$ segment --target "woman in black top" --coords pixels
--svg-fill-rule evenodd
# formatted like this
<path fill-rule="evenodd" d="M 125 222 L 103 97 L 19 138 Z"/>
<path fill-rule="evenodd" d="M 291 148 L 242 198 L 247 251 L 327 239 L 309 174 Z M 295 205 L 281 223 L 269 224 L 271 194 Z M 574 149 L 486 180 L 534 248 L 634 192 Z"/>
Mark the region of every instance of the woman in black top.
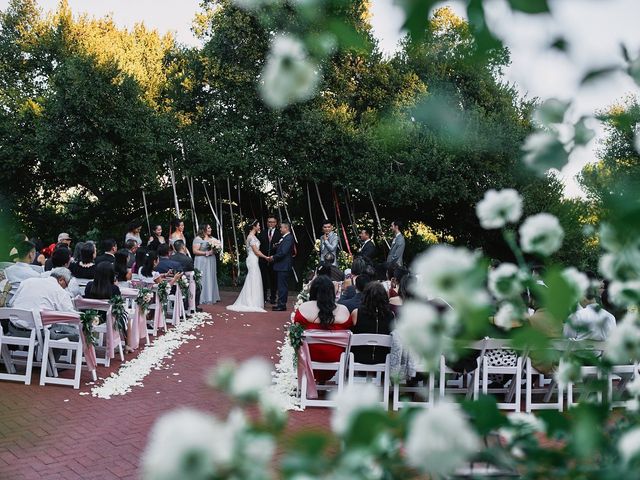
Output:
<path fill-rule="evenodd" d="M 391 333 L 392 329 L 392 324 L 395 317 L 389 306 L 389 299 L 383 285 L 378 282 L 370 282 L 364 289 L 361 306 L 353 311 L 351 315 L 353 324 L 352 331 L 355 334 L 378 334 L 387 335 Z M 389 352 L 389 348 L 384 347 L 366 346 L 351 347 L 356 363 L 373 364 L 384 363 L 386 356 Z"/>
<path fill-rule="evenodd" d="M 117 282 L 125 282 L 131 280 L 131 273 L 127 267 L 127 264 L 129 259 L 129 255 L 127 250 L 118 250 L 115 254 L 114 266 L 116 277 Z"/>
<path fill-rule="evenodd" d="M 95 278 L 86 285 L 84 298 L 111 300 L 110 299 L 114 296 L 121 294 L 120 290 L 116 284 L 116 277 L 114 267 L 110 262 L 102 262 L 96 266 L 95 274 Z"/>
<path fill-rule="evenodd" d="M 74 277 L 84 279 L 93 279 L 95 274 L 96 267 L 94 261 L 96 254 L 95 244 L 86 241 L 80 252 L 81 258 L 80 262 L 74 262 L 69 265 L 69 269 Z"/>

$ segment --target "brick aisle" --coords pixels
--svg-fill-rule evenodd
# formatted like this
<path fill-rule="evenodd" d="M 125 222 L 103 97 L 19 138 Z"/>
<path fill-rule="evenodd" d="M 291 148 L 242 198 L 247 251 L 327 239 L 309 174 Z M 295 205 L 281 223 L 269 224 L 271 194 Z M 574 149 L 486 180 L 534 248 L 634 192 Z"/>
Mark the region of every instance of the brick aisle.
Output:
<path fill-rule="evenodd" d="M 144 379 L 144 387 L 134 387 L 131 393 L 107 400 L 82 395 L 78 392 L 89 392 L 91 387 L 84 384 L 91 380 L 89 373 L 84 371 L 80 390 L 55 385 L 39 386 L 39 369 L 35 369 L 31 386 L 3 381 L 0 385 L 0 479 L 42 479 L 51 480 L 139 478 L 139 462 L 151 426 L 161 413 L 182 406 L 194 407 L 225 417 L 231 404 L 224 395 L 206 386 L 204 381 L 207 371 L 221 359 L 232 358 L 240 360 L 255 356 L 276 360 L 276 340 L 283 340 L 283 326 L 291 313 L 243 314 L 229 312 L 228 316 L 217 316 L 227 312 L 223 306 L 232 302 L 237 294 L 233 292 L 222 292 L 222 303 L 205 309 L 213 316 L 214 324 L 195 329 L 198 339 L 188 341 L 165 362 L 169 369 L 155 370 Z M 290 412 L 288 432 L 294 432 L 302 428 L 327 427 L 329 413 L 323 409 L 309 409 L 304 412 Z M 106 376 L 121 363 L 112 361 L 112 368 L 98 367 L 98 376 Z"/>

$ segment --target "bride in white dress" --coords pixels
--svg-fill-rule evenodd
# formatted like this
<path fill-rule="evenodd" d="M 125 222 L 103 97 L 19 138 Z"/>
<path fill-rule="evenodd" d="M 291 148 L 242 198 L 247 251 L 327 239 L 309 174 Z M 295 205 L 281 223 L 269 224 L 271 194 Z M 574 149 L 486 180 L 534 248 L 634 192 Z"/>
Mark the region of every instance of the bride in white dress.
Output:
<path fill-rule="evenodd" d="M 249 225 L 249 230 L 246 243 L 247 256 L 246 263 L 248 272 L 241 292 L 234 304 L 226 307 L 228 310 L 242 312 L 267 312 L 264 308 L 264 294 L 262 280 L 258 258 L 268 259 L 259 249 L 261 243 L 257 238 L 257 234 L 261 231 L 260 221 L 256 220 Z"/>

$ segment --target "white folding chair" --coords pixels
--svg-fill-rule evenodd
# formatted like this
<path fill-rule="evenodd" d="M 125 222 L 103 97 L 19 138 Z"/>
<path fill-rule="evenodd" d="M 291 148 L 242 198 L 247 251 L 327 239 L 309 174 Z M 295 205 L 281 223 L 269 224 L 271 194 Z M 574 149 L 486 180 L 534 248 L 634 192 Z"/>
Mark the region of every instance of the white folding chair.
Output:
<path fill-rule="evenodd" d="M 479 372 L 481 364 L 486 348 L 486 344 L 489 339 L 485 339 L 471 343 L 464 348 L 473 352 L 477 352 L 477 356 L 475 362 L 475 368 L 470 372 L 464 373 L 460 373 L 454 370 L 447 365 L 447 360 L 443 354 L 440 359 L 439 378 L 439 394 L 440 400 L 444 399 L 446 395 L 457 394 L 464 394 L 468 397 L 473 395 L 474 399 L 478 397 L 479 385 Z M 447 380 L 447 375 L 458 377 L 452 380 Z"/>
<path fill-rule="evenodd" d="M 416 380 L 415 385 L 402 384 L 399 382 L 394 382 L 393 388 L 392 405 L 393 410 L 396 411 L 402 408 L 413 406 L 430 407 L 434 405 L 435 401 L 435 376 L 432 372 L 428 372 L 424 365 L 416 365 L 416 374 L 420 374 L 426 380 Z M 409 400 L 401 398 L 401 394 L 408 394 L 424 398 L 424 401 Z"/>
<path fill-rule="evenodd" d="M 522 369 L 523 355 L 516 353 L 517 357 L 515 366 L 500 366 L 492 365 L 488 353 L 489 351 L 502 350 L 513 350 L 510 340 L 498 339 L 486 339 L 484 355 L 482 357 L 482 366 L 481 389 L 483 394 L 500 394 L 504 395 L 504 401 L 496 403 L 499 409 L 508 410 L 519 412 L 521 408 L 521 395 Z M 489 388 L 489 374 L 500 375 L 508 375 L 512 377 L 500 387 L 494 388 Z"/>
<path fill-rule="evenodd" d="M 532 364 L 531 355 L 528 355 L 525 361 L 526 368 L 525 383 L 525 412 L 530 413 L 534 410 L 557 410 L 562 412 L 564 408 L 563 402 L 564 392 L 563 386 L 559 384 L 553 379 L 546 379 L 545 375 L 536 369 Z M 534 387 L 534 383 L 536 376 L 538 379 L 538 386 Z M 554 392 L 556 395 L 556 400 L 552 401 Z M 541 400 L 537 397 L 542 396 Z"/>
<path fill-rule="evenodd" d="M 7 373 L 0 373 L 0 380 L 6 380 L 23 382 L 28 386 L 31 382 L 32 370 L 34 363 L 41 364 L 33 361 L 37 354 L 37 349 L 42 347 L 41 327 L 38 315 L 32 311 L 19 309 L 7 308 L 0 308 L 0 320 L 10 321 L 12 320 L 20 320 L 28 324 L 36 325 L 31 331 L 29 337 L 21 337 L 3 333 L 3 329 L 0 326 L 0 356 L 6 368 Z M 24 374 L 18 374 L 16 370 L 15 366 L 21 362 L 14 357 L 8 347 L 10 346 L 27 347 L 25 362 L 26 367 Z"/>
<path fill-rule="evenodd" d="M 611 408 L 622 407 L 626 407 L 627 401 L 623 398 L 626 385 L 629 380 L 633 380 L 640 374 L 638 361 L 637 361 L 632 364 L 624 365 L 616 365 L 612 366 L 608 379 L 608 395 L 609 403 Z M 614 398 L 614 393 L 616 394 L 616 398 Z M 615 381 L 617 385 L 613 385 Z"/>
<path fill-rule="evenodd" d="M 76 278 L 76 281 L 80 291 L 80 293 L 83 297 L 84 296 L 86 285 L 92 280 L 80 278 Z"/>
<path fill-rule="evenodd" d="M 99 336 L 99 340 L 100 348 L 104 348 L 104 357 L 97 357 L 98 364 L 110 367 L 111 355 L 108 346 L 107 336 L 110 335 L 114 336 L 115 348 L 118 351 L 121 362 L 125 360 L 122 345 L 122 341 L 119 331 L 113 329 L 113 325 L 108 321 L 93 328 Z M 78 311 L 93 310 L 102 311 L 109 317 L 111 314 L 111 306 L 108 300 L 85 299 L 81 297 L 75 297 L 74 302 L 75 306 Z"/>
<path fill-rule="evenodd" d="M 166 323 L 170 323 L 174 326 L 178 325 L 182 321 L 186 321 L 186 311 L 183 303 L 186 292 L 182 292 L 180 287 L 176 282 L 175 287 L 177 292 L 168 296 L 168 318 L 166 318 Z"/>
<path fill-rule="evenodd" d="M 390 380 L 390 357 L 388 353 L 384 363 L 372 364 L 359 363 L 355 362 L 355 357 L 353 351 L 350 351 L 348 359 L 348 385 L 354 384 L 356 378 L 355 372 L 376 373 L 375 384 L 379 386 L 382 384 L 382 399 L 381 404 L 388 409 L 389 402 Z M 386 348 L 390 349 L 392 340 L 390 335 L 370 334 L 353 334 L 351 337 L 351 348 L 361 346 L 376 348 Z M 368 381 L 368 377 L 365 377 L 365 381 Z"/>
<path fill-rule="evenodd" d="M 139 307 L 136 302 L 138 291 L 139 290 L 127 287 L 123 287 L 121 290 L 121 295 L 125 301 L 125 303 L 130 322 L 130 328 L 132 328 L 134 323 L 138 318 L 138 311 Z M 150 342 L 149 333 L 150 331 L 147 326 L 146 315 L 137 327 L 137 329 L 140 339 L 144 338 L 147 346 Z"/>
<path fill-rule="evenodd" d="M 43 311 L 40 314 L 44 328 L 45 336 L 44 340 L 43 361 L 50 363 L 53 373 L 53 377 L 47 374 L 48 368 L 41 368 L 40 385 L 53 384 L 73 386 L 74 389 L 79 389 L 83 360 L 85 360 L 85 354 L 81 331 L 82 327 L 79 313 L 75 312 L 65 312 Z M 68 338 L 58 339 L 52 339 L 49 327 L 55 324 L 61 324 L 72 325 L 77 329 L 78 335 L 78 341 L 73 341 Z M 63 364 L 56 362 L 53 352 L 54 348 L 68 350 L 73 350 L 75 353 L 75 363 L 71 364 Z M 74 377 L 71 379 L 58 377 L 58 368 L 69 368 L 71 365 L 74 369 Z M 97 378 L 95 369 L 89 367 L 92 375 L 92 379 L 96 382 Z"/>
<path fill-rule="evenodd" d="M 324 391 L 327 395 L 333 391 L 341 392 L 344 388 L 347 365 L 347 361 L 350 351 L 350 342 L 351 332 L 347 330 L 341 331 L 307 330 L 303 334 L 303 340 L 308 346 L 313 345 L 336 345 L 329 337 L 333 337 L 341 342 L 346 340 L 345 349 L 342 353 L 338 362 L 319 362 L 311 360 L 311 369 L 321 371 L 335 371 L 336 385 L 324 384 L 316 384 L 317 391 Z M 330 398 L 320 399 L 311 399 L 307 398 L 308 391 L 306 374 L 303 372 L 301 380 L 301 408 L 304 409 L 308 406 L 331 407 L 335 406 L 335 401 Z"/>
<path fill-rule="evenodd" d="M 586 399 L 593 391 L 584 380 L 595 379 L 602 381 L 602 373 L 598 367 L 587 365 L 580 366 L 580 381 L 577 385 L 573 382 L 567 383 L 567 409 L 579 404 L 574 398 L 574 390 L 580 391 L 580 399 Z M 570 340 L 565 342 L 566 348 L 574 352 L 579 351 L 586 353 L 591 353 L 595 355 L 601 355 L 605 348 L 605 342 L 600 341 L 582 340 Z M 598 403 L 602 403 L 603 399 L 603 394 L 601 390 L 596 390 L 596 399 Z M 608 383 L 609 379 L 604 380 Z M 608 399 L 610 394 L 607 394 Z"/>

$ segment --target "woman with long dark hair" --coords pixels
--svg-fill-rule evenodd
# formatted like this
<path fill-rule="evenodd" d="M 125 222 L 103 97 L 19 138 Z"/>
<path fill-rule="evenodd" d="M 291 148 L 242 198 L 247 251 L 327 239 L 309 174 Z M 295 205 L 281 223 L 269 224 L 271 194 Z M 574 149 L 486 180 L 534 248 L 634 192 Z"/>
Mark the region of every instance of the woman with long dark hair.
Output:
<path fill-rule="evenodd" d="M 327 276 L 318 276 L 312 282 L 310 289 L 310 300 L 301 304 L 294 317 L 294 322 L 302 325 L 305 329 L 340 330 L 348 330 L 353 326 L 348 309 L 344 305 L 336 304 L 334 286 L 332 281 Z M 312 360 L 320 362 L 338 362 L 344 349 L 338 346 L 318 344 L 311 344 L 309 348 Z M 333 377 L 333 372 L 319 371 L 313 373 L 318 381 L 325 381 Z"/>
<path fill-rule="evenodd" d="M 391 333 L 392 329 L 392 324 L 395 317 L 390 307 L 386 290 L 382 284 L 374 281 L 369 283 L 364 289 L 361 306 L 354 310 L 351 315 L 351 319 L 353 324 L 352 331 L 356 334 L 376 334 L 387 335 Z M 384 347 L 366 346 L 352 347 L 352 352 L 357 363 L 371 364 L 384 363 L 389 349 Z"/>
<path fill-rule="evenodd" d="M 116 284 L 116 276 L 114 266 L 109 262 L 102 262 L 96 266 L 94 280 L 89 282 L 86 286 L 84 296 L 87 298 L 108 300 L 117 295 L 120 295 L 120 290 Z"/>
<path fill-rule="evenodd" d="M 148 249 L 157 250 L 160 245 L 167 243 L 162 233 L 162 225 L 155 225 L 148 240 L 147 245 Z"/>
<path fill-rule="evenodd" d="M 96 250 L 94 242 L 85 242 L 80 251 L 80 260 L 70 264 L 69 268 L 74 277 L 84 279 L 94 279 L 96 267 L 94 262 L 96 255 Z"/>
<path fill-rule="evenodd" d="M 127 250 L 121 249 L 116 252 L 115 255 L 114 267 L 118 284 L 119 283 L 126 282 L 131 280 L 131 273 L 128 268 L 127 265 L 129 258 L 129 254 Z"/>

